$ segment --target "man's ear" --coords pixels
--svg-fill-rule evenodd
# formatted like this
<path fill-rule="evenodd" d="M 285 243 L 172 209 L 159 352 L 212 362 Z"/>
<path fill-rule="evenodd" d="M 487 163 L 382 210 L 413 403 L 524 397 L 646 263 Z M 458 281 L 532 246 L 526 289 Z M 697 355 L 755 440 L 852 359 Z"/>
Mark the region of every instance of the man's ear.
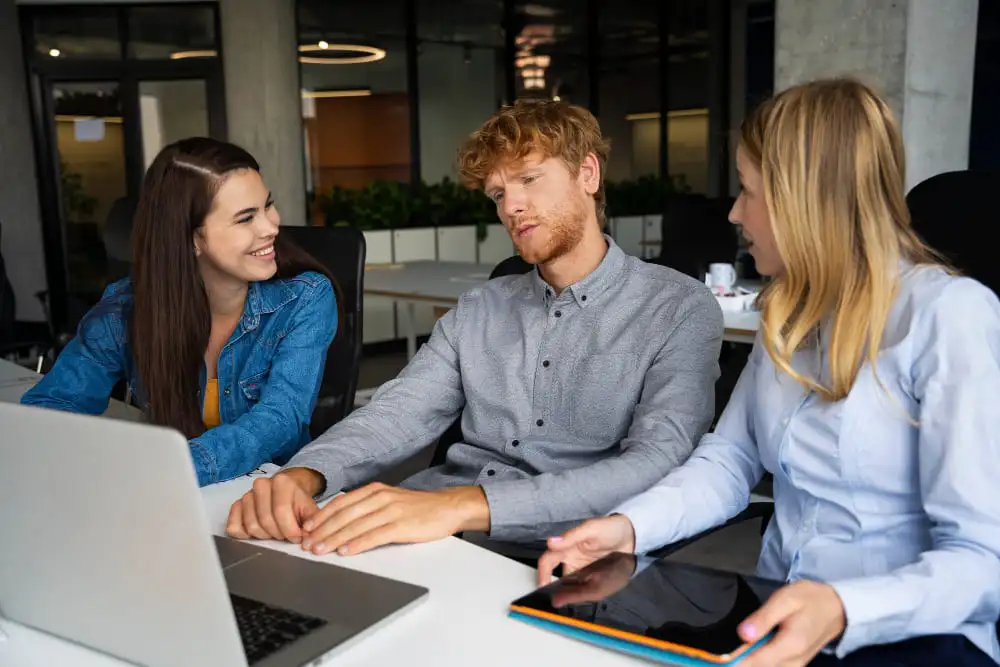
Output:
<path fill-rule="evenodd" d="M 595 195 L 600 188 L 601 180 L 601 170 L 599 161 L 596 155 L 591 152 L 586 155 L 581 165 L 578 177 L 586 192 L 591 195 Z"/>

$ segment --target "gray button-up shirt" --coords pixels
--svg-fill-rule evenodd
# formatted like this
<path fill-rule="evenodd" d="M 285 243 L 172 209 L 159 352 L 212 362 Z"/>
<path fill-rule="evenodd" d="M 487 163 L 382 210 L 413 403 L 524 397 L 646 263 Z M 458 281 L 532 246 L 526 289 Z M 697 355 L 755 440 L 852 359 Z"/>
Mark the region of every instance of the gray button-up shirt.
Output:
<path fill-rule="evenodd" d="M 590 275 L 556 295 L 537 273 L 495 279 L 464 294 L 455 308 L 438 321 L 430 338 L 398 377 L 380 387 L 369 404 L 357 410 L 295 456 L 286 467 L 308 467 L 325 475 L 328 493 L 357 486 L 427 446 L 460 417 L 464 440 L 448 449 L 447 465 L 425 470 L 403 483 L 410 489 L 434 489 L 455 485 L 481 485 L 489 503 L 492 539 L 525 543 L 545 538 L 581 521 L 608 512 L 619 503 L 647 489 L 687 458 L 712 421 L 718 356 L 724 327 L 720 308 L 706 286 L 675 271 L 628 256 L 608 238 L 609 249 L 602 263 Z"/>

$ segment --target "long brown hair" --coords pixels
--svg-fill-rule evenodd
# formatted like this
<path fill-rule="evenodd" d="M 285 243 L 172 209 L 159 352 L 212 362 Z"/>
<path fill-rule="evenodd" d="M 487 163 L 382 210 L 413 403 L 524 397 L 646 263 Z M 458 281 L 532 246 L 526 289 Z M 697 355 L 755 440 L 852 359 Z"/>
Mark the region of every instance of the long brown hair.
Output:
<path fill-rule="evenodd" d="M 246 150 L 229 143 L 201 137 L 181 140 L 162 149 L 145 174 L 134 222 L 131 275 L 134 303 L 129 321 L 129 338 L 149 422 L 179 430 L 190 439 L 205 432 L 198 395 L 200 371 L 211 330 L 211 313 L 208 298 L 194 251 L 194 235 L 212 208 L 214 197 L 228 174 L 240 170 L 261 171 L 258 163 Z M 319 272 L 336 284 L 330 272 L 307 253 L 279 234 L 274 242 L 278 278 L 290 278 L 309 270 Z"/>

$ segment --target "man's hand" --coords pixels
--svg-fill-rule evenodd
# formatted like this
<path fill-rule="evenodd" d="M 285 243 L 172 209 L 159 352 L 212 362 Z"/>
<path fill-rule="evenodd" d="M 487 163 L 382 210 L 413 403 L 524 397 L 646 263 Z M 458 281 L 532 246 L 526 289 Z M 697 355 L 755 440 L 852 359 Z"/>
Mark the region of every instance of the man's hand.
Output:
<path fill-rule="evenodd" d="M 562 563 L 564 574 L 569 574 L 587 566 L 605 556 L 614 552 L 633 553 L 635 548 L 635 534 L 630 520 L 625 515 L 613 515 L 589 520 L 559 536 L 549 538 L 547 545 L 548 549 L 538 561 L 538 585 L 543 586 L 548 584 L 556 567 Z"/>
<path fill-rule="evenodd" d="M 745 667 L 800 667 L 808 664 L 816 654 L 843 632 L 846 626 L 845 613 L 842 602 L 834 588 L 826 584 L 809 581 L 799 581 L 783 587 L 773 594 L 763 606 L 740 625 L 739 632 L 742 639 L 749 643 L 759 640 L 778 627 L 777 633 L 772 640 L 741 662 Z"/>
<path fill-rule="evenodd" d="M 479 486 L 454 487 L 431 492 L 405 490 L 378 483 L 374 483 L 333 499 L 325 508 L 307 519 L 303 527 L 306 534 L 301 547 L 319 555 L 335 551 L 341 555 L 352 555 L 391 543 L 411 543 L 437 540 L 465 530 L 485 531 L 489 529 L 489 509 L 485 494 Z"/>
<path fill-rule="evenodd" d="M 312 497 L 321 491 L 324 482 L 318 472 L 304 468 L 292 468 L 269 478 L 259 478 L 254 481 L 253 488 L 233 504 L 226 525 L 226 534 L 238 539 L 277 539 L 299 543 L 303 536 L 302 523 L 318 511 L 318 507 Z"/>

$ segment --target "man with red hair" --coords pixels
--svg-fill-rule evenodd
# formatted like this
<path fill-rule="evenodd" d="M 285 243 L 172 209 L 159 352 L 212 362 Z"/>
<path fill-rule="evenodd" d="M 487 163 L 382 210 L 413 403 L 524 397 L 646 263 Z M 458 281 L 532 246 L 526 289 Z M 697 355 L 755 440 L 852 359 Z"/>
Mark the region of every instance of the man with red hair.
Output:
<path fill-rule="evenodd" d="M 288 539 L 315 553 L 355 554 L 387 543 L 429 541 L 462 532 L 507 555 L 527 560 L 543 552 L 545 538 L 590 517 L 598 516 L 649 487 L 686 459 L 712 420 L 718 355 L 723 332 L 721 309 L 705 286 L 670 269 L 628 256 L 604 233 L 604 174 L 609 148 L 593 115 L 580 107 L 548 100 L 522 100 L 497 112 L 462 145 L 457 162 L 463 184 L 483 191 L 492 201 L 521 258 L 536 267 L 529 274 L 499 278 L 471 290 L 436 325 L 430 339 L 397 378 L 383 385 L 369 402 L 298 453 L 273 480 L 258 479 L 253 490 L 232 507 L 227 529 L 234 537 Z M 447 463 L 412 476 L 401 488 L 363 483 L 432 443 L 459 417 L 464 439 L 447 450 Z M 361 486 L 318 509 L 315 498 Z"/>

